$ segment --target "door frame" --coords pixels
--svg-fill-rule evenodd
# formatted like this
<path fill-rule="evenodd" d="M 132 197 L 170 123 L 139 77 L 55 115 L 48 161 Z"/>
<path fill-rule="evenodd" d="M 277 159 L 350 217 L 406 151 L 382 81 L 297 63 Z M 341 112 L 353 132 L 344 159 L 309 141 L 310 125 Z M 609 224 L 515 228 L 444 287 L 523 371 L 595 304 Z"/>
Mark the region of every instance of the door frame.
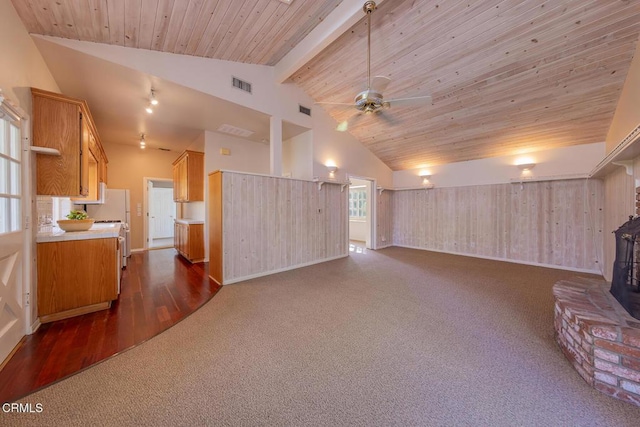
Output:
<path fill-rule="evenodd" d="M 361 176 L 349 174 L 347 174 L 347 181 L 350 183 L 352 178 L 368 182 L 370 198 L 367 200 L 368 204 L 368 215 L 367 219 L 370 236 L 370 240 L 366 246 L 367 249 L 377 249 L 377 243 L 376 222 L 377 214 L 377 182 L 375 178 Z M 349 247 L 350 224 L 348 210 L 349 210 L 348 201 L 348 194 L 347 197 L 347 237 L 346 235 L 347 243 L 347 247 Z"/>
<path fill-rule="evenodd" d="M 149 195 L 148 186 L 150 182 L 154 181 L 169 182 L 173 183 L 173 179 L 165 178 L 143 177 L 143 250 L 149 250 L 149 243 L 148 239 L 149 235 Z M 175 211 L 174 215 L 178 213 Z"/>
<path fill-rule="evenodd" d="M 19 232 L 22 233 L 20 245 L 22 253 L 21 268 L 21 292 L 22 312 L 18 314 L 22 323 L 20 328 L 21 338 L 9 352 L 6 356 L 0 359 L 0 366 L 11 358 L 25 336 L 34 333 L 40 326 L 37 310 L 36 289 L 34 280 L 36 268 L 36 264 L 32 254 L 37 230 L 37 223 L 33 224 L 32 218 L 37 218 L 36 209 L 36 204 L 33 198 L 32 164 L 35 153 L 31 153 L 31 118 L 23 109 L 6 97 L 0 88 L 0 105 L 4 111 L 19 121 L 20 131 L 20 148 L 21 152 L 20 165 L 21 197 L 21 211 L 20 215 L 21 227 Z"/>

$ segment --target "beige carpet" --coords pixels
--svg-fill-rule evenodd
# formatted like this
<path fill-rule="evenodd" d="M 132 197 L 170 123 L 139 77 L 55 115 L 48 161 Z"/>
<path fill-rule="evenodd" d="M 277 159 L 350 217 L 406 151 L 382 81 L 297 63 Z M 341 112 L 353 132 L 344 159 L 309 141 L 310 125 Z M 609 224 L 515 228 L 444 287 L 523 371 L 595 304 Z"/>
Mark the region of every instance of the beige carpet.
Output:
<path fill-rule="evenodd" d="M 73 426 L 159 425 L 388 426 L 393 425 L 466 426 L 639 426 L 640 408 L 612 399 L 590 388 L 569 365 L 553 341 L 553 301 L 550 288 L 557 280 L 577 275 L 570 272 L 391 247 L 377 252 L 354 253 L 348 258 L 224 287 L 208 304 L 175 327 L 132 350 L 20 401 L 43 404 L 42 414 L 0 415 L 0 424 Z"/>

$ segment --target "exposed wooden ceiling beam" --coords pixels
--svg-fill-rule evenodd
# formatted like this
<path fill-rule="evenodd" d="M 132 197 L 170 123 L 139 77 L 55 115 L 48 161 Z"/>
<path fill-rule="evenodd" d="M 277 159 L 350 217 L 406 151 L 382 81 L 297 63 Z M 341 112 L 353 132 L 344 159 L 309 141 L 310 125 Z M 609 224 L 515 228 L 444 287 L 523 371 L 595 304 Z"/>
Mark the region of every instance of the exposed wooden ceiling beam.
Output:
<path fill-rule="evenodd" d="M 316 26 L 313 31 L 292 49 L 275 66 L 275 77 L 278 83 L 282 83 L 291 77 L 298 70 L 322 51 L 340 36 L 364 17 L 363 6 L 365 1 L 361 0 L 343 0 L 339 6 L 321 23 Z M 384 0 L 375 0 L 378 6 L 384 2 Z"/>

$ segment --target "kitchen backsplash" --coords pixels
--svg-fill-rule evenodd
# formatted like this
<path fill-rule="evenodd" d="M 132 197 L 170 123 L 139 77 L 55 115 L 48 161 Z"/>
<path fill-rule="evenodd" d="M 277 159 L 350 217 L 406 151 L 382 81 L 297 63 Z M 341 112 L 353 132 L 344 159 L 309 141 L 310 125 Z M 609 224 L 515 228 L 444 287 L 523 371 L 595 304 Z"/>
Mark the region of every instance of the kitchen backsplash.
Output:
<path fill-rule="evenodd" d="M 57 228 L 57 219 L 64 219 L 71 209 L 72 204 L 70 198 L 46 196 L 37 196 L 37 215 L 38 233 L 53 231 L 53 228 Z"/>

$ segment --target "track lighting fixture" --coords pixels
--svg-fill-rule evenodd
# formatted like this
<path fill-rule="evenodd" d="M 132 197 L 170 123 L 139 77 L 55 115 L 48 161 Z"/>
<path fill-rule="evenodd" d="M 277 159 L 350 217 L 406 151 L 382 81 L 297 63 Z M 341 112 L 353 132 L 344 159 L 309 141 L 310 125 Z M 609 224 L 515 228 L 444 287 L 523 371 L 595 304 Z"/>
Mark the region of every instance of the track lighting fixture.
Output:
<path fill-rule="evenodd" d="M 158 101 L 155 95 L 155 91 L 152 87 L 150 97 L 150 104 L 154 106 L 157 105 L 158 105 Z"/>

